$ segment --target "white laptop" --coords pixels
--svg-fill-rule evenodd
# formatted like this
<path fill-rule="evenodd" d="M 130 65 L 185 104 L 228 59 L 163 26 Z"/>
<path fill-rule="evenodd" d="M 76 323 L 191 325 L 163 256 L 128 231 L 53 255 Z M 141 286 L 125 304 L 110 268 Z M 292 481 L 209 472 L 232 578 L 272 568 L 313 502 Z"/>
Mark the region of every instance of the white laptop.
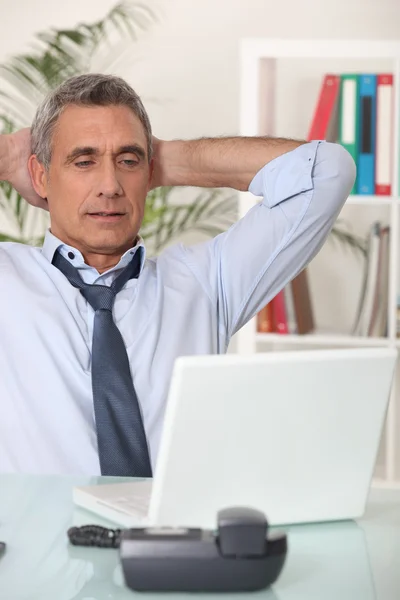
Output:
<path fill-rule="evenodd" d="M 234 354 L 190 357 L 182 357 L 176 360 L 172 377 L 158 459 L 153 479 L 74 488 L 74 502 L 123 527 L 145 526 L 178 526 L 214 528 L 219 508 L 235 505 L 245 505 L 263 510 L 271 525 L 352 519 L 363 515 L 383 429 L 397 357 L 397 350 L 378 348 L 289 351 L 243 356 Z"/>

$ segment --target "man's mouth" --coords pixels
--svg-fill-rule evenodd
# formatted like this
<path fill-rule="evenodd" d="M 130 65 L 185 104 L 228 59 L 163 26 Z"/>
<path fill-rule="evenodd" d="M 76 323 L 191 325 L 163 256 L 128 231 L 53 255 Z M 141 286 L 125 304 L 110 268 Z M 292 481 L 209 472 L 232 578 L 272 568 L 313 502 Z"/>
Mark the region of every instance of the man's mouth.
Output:
<path fill-rule="evenodd" d="M 92 213 L 89 213 L 89 215 L 94 216 L 92 215 L 103 216 L 120 216 L 124 214 L 125 213 L 115 212 L 96 212 Z"/>
<path fill-rule="evenodd" d="M 89 217 L 98 221 L 105 222 L 115 222 L 123 218 L 126 214 L 127 213 L 115 212 L 97 212 L 93 213 L 88 213 Z"/>

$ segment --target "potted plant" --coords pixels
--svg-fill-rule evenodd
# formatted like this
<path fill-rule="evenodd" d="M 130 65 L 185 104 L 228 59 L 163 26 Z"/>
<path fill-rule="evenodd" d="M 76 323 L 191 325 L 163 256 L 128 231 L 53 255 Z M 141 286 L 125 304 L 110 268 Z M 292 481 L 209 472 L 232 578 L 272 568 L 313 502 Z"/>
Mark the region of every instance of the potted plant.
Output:
<path fill-rule="evenodd" d="M 108 70 L 119 56 L 117 39 L 120 43 L 126 38 L 135 40 L 139 31 L 148 27 L 156 18 L 155 13 L 145 4 L 136 1 L 117 3 L 102 20 L 92 23 L 80 23 L 73 29 L 50 29 L 37 34 L 31 52 L 16 55 L 0 66 L 0 78 L 4 91 L 0 91 L 0 123 L 1 133 L 9 133 L 30 125 L 37 106 L 46 94 L 70 76 L 91 71 L 93 60 L 103 53 L 104 59 L 103 71 Z M 152 190 L 147 197 L 143 224 L 140 232 L 153 253 L 157 253 L 172 240 L 189 231 L 201 232 L 209 236 L 214 236 L 228 228 L 237 218 L 237 208 L 236 195 L 213 189 L 203 190 L 186 204 L 175 201 L 175 188 L 169 187 Z M 31 206 L 6 182 L 0 182 L 0 212 L 8 224 L 8 231 L 0 231 L 0 241 L 14 241 L 41 246 L 50 219 L 47 212 Z M 332 234 L 335 238 L 365 254 L 365 241 L 335 225 Z"/>

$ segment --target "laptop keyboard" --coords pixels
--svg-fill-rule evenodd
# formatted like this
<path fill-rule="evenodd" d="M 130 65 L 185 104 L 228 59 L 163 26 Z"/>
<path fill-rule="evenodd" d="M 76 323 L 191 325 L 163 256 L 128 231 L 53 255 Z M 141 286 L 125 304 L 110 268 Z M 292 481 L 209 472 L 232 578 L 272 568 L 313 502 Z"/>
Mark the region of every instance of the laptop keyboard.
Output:
<path fill-rule="evenodd" d="M 84 486 L 75 490 L 76 499 L 76 503 L 90 510 L 96 511 L 96 505 L 101 505 L 126 516 L 141 517 L 146 517 L 148 513 L 149 509 L 152 487 L 152 480 L 126 482 L 115 484 L 109 484 L 89 486 Z"/>
<path fill-rule="evenodd" d="M 149 503 L 149 498 L 141 497 L 136 495 L 133 497 L 125 496 L 115 497 L 111 499 L 107 500 L 103 500 L 103 503 L 115 509 L 125 513 L 129 515 L 138 513 L 142 515 L 146 515 L 148 511 Z"/>

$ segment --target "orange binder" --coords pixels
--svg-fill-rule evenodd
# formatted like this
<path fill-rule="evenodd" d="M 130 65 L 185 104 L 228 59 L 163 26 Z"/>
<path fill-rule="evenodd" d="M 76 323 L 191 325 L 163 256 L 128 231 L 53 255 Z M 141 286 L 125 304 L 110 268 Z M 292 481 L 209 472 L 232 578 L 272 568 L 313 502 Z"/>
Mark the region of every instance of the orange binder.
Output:
<path fill-rule="evenodd" d="M 273 330 L 273 322 L 272 307 L 272 303 L 270 302 L 260 310 L 257 315 L 257 333 L 271 333 Z"/>

